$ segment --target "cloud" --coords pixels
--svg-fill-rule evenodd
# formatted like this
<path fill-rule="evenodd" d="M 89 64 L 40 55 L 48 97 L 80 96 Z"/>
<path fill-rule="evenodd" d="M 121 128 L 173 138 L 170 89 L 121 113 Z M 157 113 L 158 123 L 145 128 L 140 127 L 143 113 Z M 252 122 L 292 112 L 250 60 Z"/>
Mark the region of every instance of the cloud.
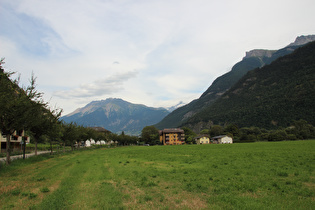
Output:
<path fill-rule="evenodd" d="M 79 98 L 84 98 L 93 97 L 104 96 L 108 95 L 122 91 L 124 87 L 123 86 L 126 81 L 137 76 L 138 72 L 134 70 L 135 71 L 131 71 L 123 73 L 119 73 L 108 77 L 103 79 L 97 80 L 92 83 L 89 83 L 80 85 L 80 87 L 69 90 L 63 91 L 55 91 L 54 96 L 64 99 Z"/>

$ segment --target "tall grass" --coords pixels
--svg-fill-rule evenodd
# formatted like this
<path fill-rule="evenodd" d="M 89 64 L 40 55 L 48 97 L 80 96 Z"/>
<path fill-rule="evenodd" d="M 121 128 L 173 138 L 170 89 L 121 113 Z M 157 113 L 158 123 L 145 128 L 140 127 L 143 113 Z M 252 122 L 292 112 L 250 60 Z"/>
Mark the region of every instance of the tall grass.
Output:
<path fill-rule="evenodd" d="M 315 140 L 309 141 L 237 144 L 227 145 L 190 145 L 176 146 L 126 147 L 110 149 L 100 149 L 72 152 L 66 155 L 50 156 L 43 156 L 42 159 L 30 158 L 26 161 L 19 160 L 11 166 L 2 168 L 0 174 L 0 209 L 7 208 L 22 209 L 26 208 L 39 209 L 110 209 L 123 208 L 130 209 L 201 209 L 205 208 L 214 209 L 314 209 L 315 190 L 314 166 L 315 154 Z"/>

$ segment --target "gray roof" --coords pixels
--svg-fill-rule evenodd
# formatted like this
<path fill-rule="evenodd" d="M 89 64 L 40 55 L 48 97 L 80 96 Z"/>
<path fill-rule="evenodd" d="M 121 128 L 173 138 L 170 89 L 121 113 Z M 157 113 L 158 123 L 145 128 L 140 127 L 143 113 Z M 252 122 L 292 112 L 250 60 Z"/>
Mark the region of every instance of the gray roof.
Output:
<path fill-rule="evenodd" d="M 212 137 L 212 139 L 220 139 L 227 136 L 228 135 L 222 135 L 218 136 Z"/>

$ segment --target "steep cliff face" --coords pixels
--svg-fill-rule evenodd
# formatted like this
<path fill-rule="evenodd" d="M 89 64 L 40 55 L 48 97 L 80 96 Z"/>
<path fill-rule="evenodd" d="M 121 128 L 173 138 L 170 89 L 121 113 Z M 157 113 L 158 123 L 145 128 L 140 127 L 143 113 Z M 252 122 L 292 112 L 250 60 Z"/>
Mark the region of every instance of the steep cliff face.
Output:
<path fill-rule="evenodd" d="M 287 46 L 298 46 L 306 44 L 310 42 L 315 41 L 315 35 L 310 35 L 306 36 L 301 36 L 297 37 L 295 41 L 292 43 Z"/>
<path fill-rule="evenodd" d="M 258 49 L 254 49 L 256 50 L 252 50 L 248 52 L 246 52 L 246 56 L 243 58 L 258 57 L 271 57 L 276 50 L 270 50 Z"/>

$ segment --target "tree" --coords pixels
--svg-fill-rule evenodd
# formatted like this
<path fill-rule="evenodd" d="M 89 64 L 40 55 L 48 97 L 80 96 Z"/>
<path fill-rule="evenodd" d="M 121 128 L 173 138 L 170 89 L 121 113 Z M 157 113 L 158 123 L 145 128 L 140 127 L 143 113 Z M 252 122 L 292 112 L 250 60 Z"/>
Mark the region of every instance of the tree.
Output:
<path fill-rule="evenodd" d="M 210 133 L 209 129 L 204 129 L 200 131 L 200 134 L 205 134 L 209 135 Z"/>
<path fill-rule="evenodd" d="M 52 110 L 48 107 L 48 103 L 45 103 L 42 98 L 42 93 L 37 92 L 35 83 L 36 79 L 33 74 L 30 81 L 31 85 L 26 89 L 27 94 L 31 100 L 30 99 L 31 107 L 29 108 L 29 112 L 31 109 L 31 116 L 28 118 L 31 123 L 25 128 L 29 130 L 33 137 L 34 138 L 32 138 L 35 144 L 35 155 L 37 155 L 37 144 L 40 140 L 42 136 L 49 134 L 53 136 L 56 131 L 57 127 L 58 120 L 61 115 L 62 110 Z"/>
<path fill-rule="evenodd" d="M 52 143 L 58 141 L 56 142 L 60 141 L 62 134 L 61 130 L 62 132 L 61 126 L 62 128 L 62 124 L 59 120 L 59 119 L 61 115 L 62 110 L 54 110 L 52 113 L 51 117 L 49 118 L 51 127 L 50 128 L 48 131 L 47 135 L 49 136 L 49 142 L 50 144 L 51 156 L 53 153 Z"/>
<path fill-rule="evenodd" d="M 232 134 L 234 138 L 235 137 L 239 135 L 239 129 L 237 125 L 233 124 L 230 124 L 228 125 L 224 128 L 224 130 L 227 134 L 228 133 Z"/>
<path fill-rule="evenodd" d="M 153 144 L 151 145 L 159 144 L 159 134 L 158 129 L 153 126 L 147 126 L 143 128 L 141 134 L 142 140 L 145 141 L 146 144 Z"/>
<path fill-rule="evenodd" d="M 187 127 L 183 127 L 182 129 L 184 130 L 185 136 L 185 143 L 188 144 L 193 144 L 194 142 L 194 138 L 196 137 L 196 133 L 191 130 L 191 129 Z"/>
<path fill-rule="evenodd" d="M 294 134 L 297 138 L 302 139 L 314 138 L 315 136 L 315 129 L 310 123 L 309 125 L 307 121 L 300 119 L 302 120 L 293 121 L 292 125 L 291 127 L 286 129 L 286 131 L 290 134 Z"/>
<path fill-rule="evenodd" d="M 19 87 L 18 83 L 18 79 L 14 80 L 9 79 L 13 73 L 9 73 L 5 72 L 2 66 L 4 63 L 4 59 L 1 59 L 0 62 L 0 116 L 0 129 L 3 135 L 6 136 L 6 164 L 10 164 L 10 159 L 11 147 L 10 149 L 11 136 L 15 131 L 19 130 L 23 130 L 28 127 L 33 123 L 32 118 L 32 112 L 34 107 L 34 103 L 32 103 L 32 100 L 36 100 L 39 96 L 35 89 L 35 81 L 32 81 L 30 86 L 24 89 Z"/>
<path fill-rule="evenodd" d="M 211 127 L 210 130 L 210 136 L 218 136 L 223 134 L 224 132 L 223 127 L 219 125 L 215 125 Z"/>
<path fill-rule="evenodd" d="M 63 142 L 63 150 L 65 153 L 65 145 L 70 143 L 72 151 L 74 148 L 74 144 L 76 140 L 77 142 L 79 135 L 78 130 L 78 126 L 74 123 L 72 122 L 68 124 L 64 123 L 63 126 L 63 134 L 61 138 Z"/>

